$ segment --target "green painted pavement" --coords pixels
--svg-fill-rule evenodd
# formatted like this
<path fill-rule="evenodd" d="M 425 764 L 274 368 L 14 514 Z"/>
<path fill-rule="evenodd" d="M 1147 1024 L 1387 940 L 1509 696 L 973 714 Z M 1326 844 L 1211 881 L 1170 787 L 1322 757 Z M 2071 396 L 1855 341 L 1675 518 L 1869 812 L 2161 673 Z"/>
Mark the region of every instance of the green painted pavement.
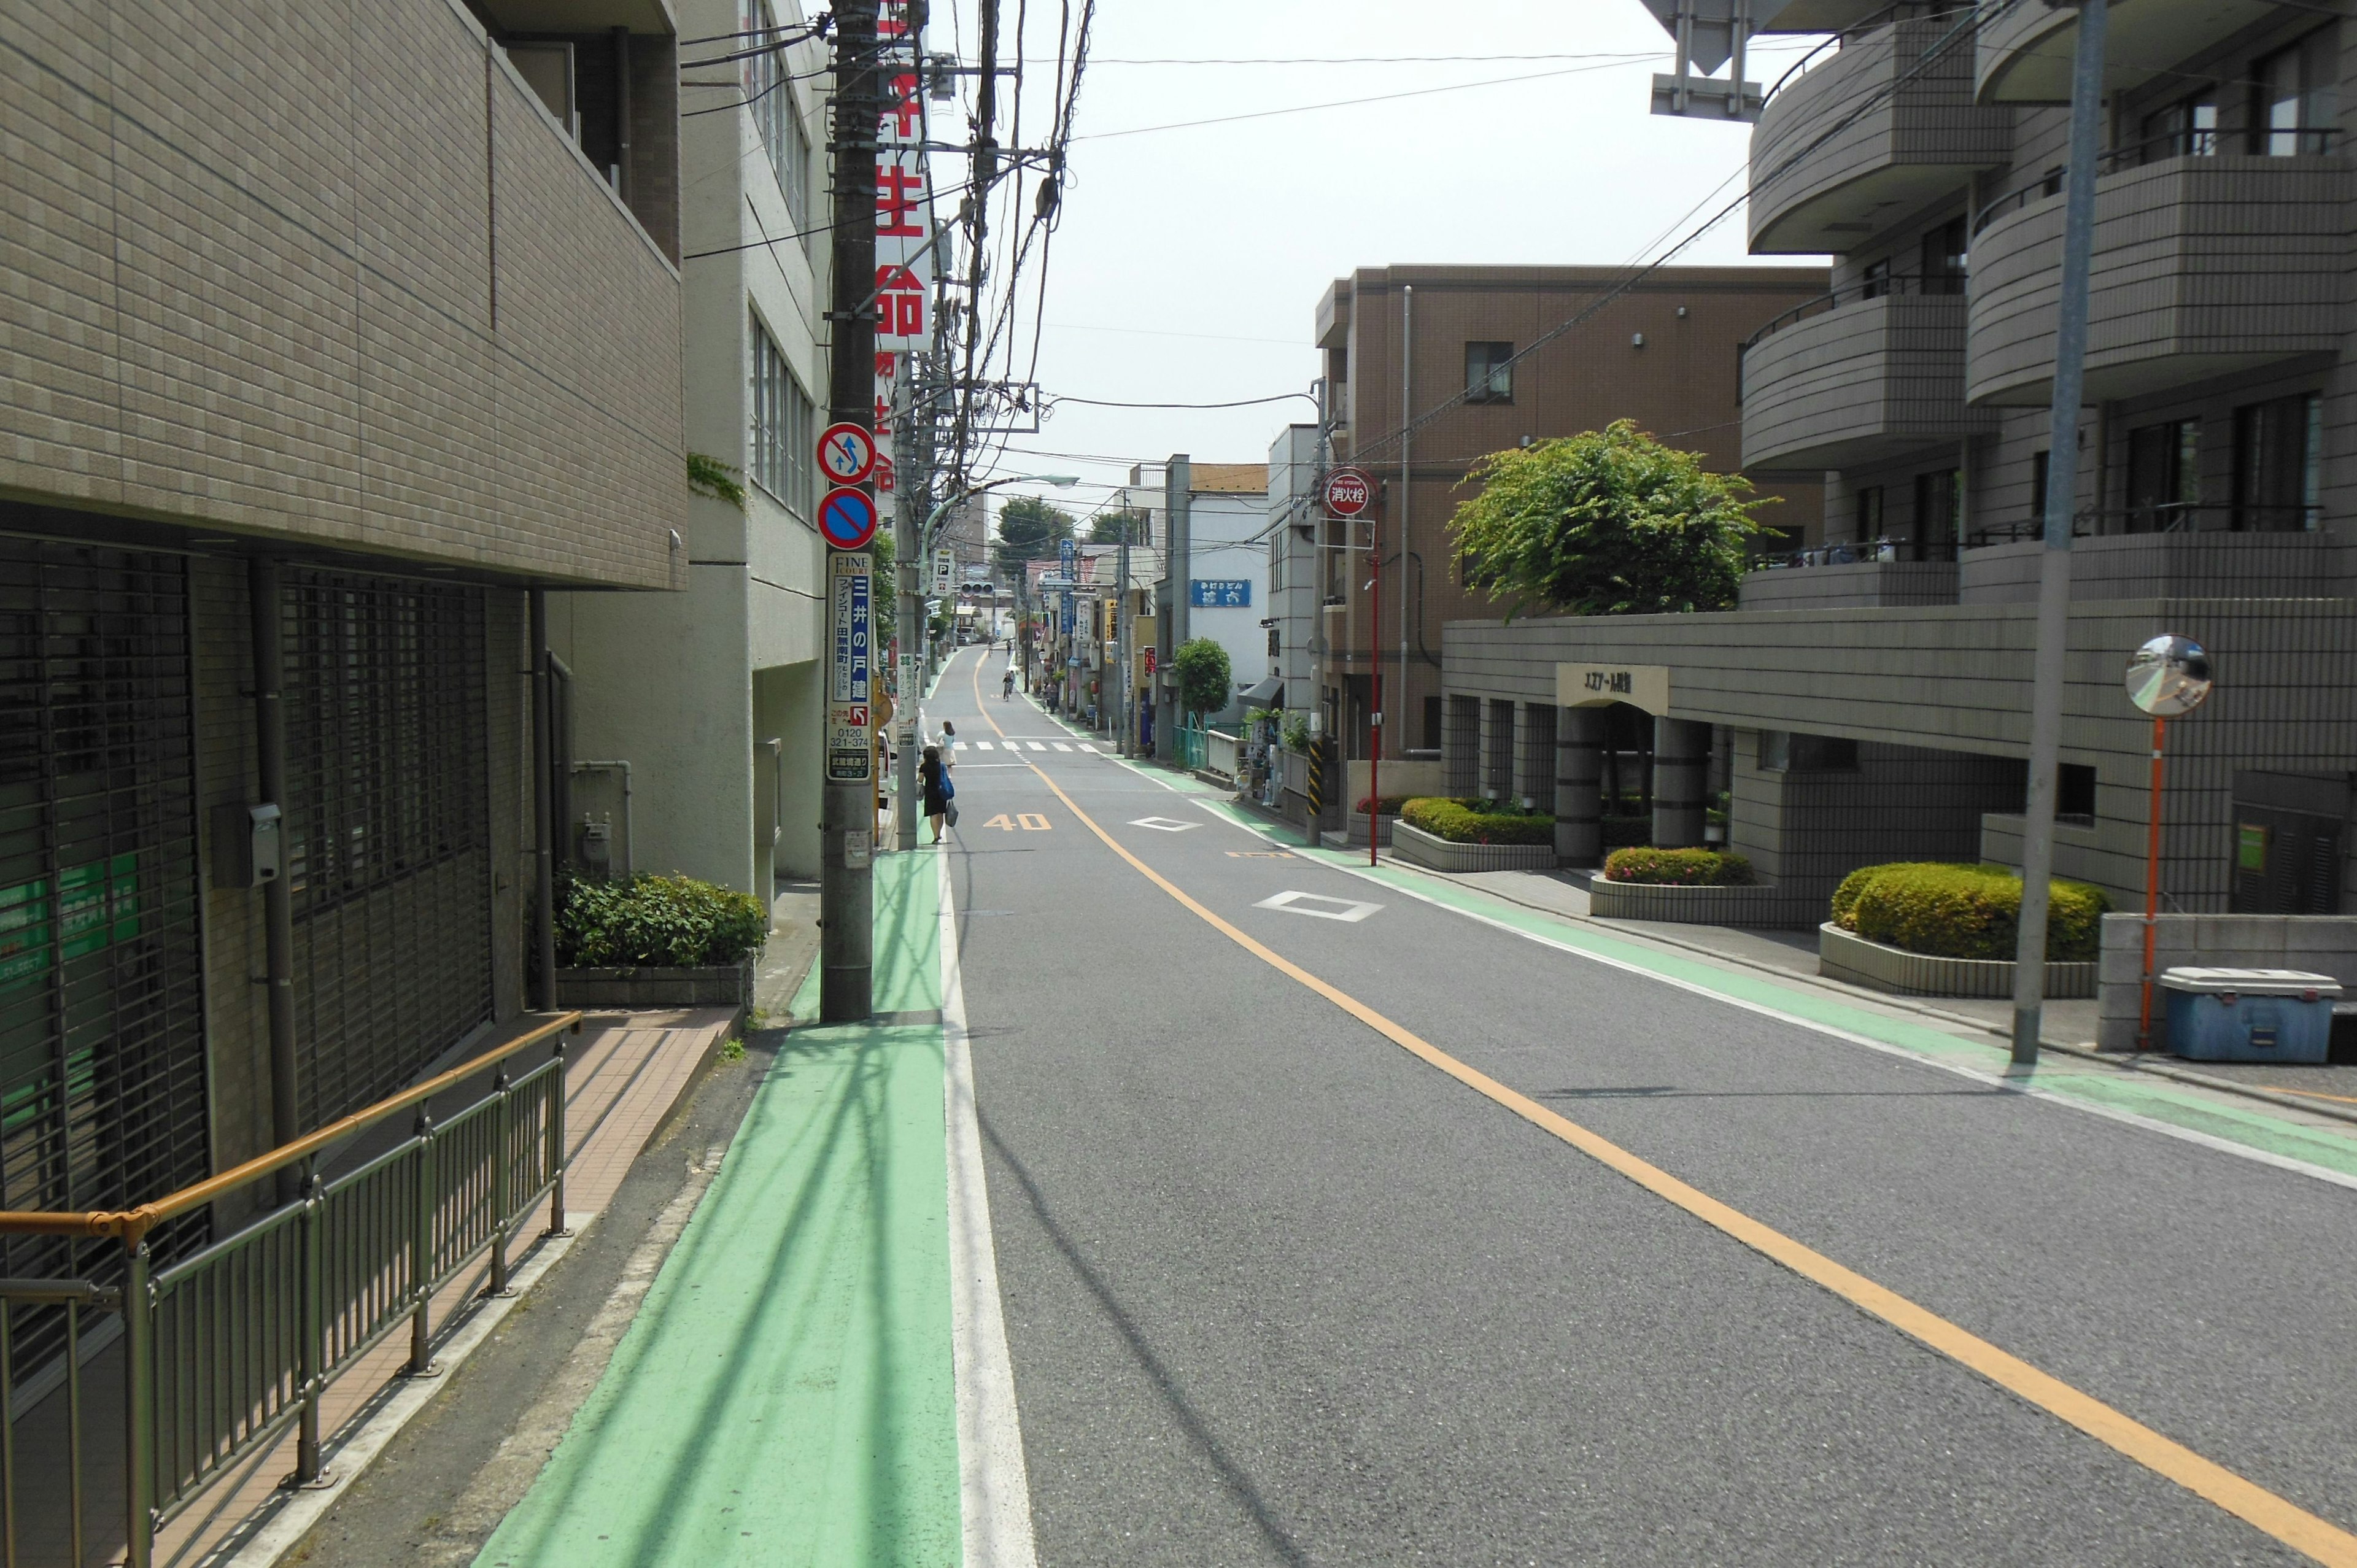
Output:
<path fill-rule="evenodd" d="M 1938 1060 L 1995 1075 L 2007 1072 L 2010 1052 L 2002 1045 L 1854 1005 L 1826 990 L 1685 957 L 1607 934 L 1589 923 L 1542 912 L 1391 863 L 1369 868 L 1361 854 L 1310 846 L 1296 832 L 1254 821 L 1223 800 L 1214 806 L 1236 824 L 1312 858 L 1448 908 L 1713 993 Z M 2136 1115 L 2346 1176 L 2357 1176 L 2357 1135 L 2269 1112 L 2266 1108 L 2078 1058 L 2050 1056 L 2026 1077 L 2040 1091 L 2094 1107 Z"/>
<path fill-rule="evenodd" d="M 608 1369 L 535 1484 L 477 1557 L 477 1568 L 954 1568 L 962 1554 L 947 1237 L 942 1033 L 938 1026 L 796 1027 L 758 1093 L 712 1185 L 638 1310 Z M 938 870 L 931 855 L 878 856 L 876 865 L 876 1006 L 880 1013 L 939 1008 Z"/>

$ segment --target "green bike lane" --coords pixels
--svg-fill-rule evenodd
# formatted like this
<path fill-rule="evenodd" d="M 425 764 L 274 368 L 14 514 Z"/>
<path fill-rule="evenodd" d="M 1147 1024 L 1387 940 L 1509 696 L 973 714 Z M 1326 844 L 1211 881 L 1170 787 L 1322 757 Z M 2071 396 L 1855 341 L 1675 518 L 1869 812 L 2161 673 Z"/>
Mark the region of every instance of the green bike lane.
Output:
<path fill-rule="evenodd" d="M 477 1568 L 646 1568 L 646 1564 L 947 1565 L 961 1562 L 961 1498 L 944 1117 L 945 1034 L 937 1022 L 795 1027 L 727 1150 L 716 1178 L 646 1295 L 607 1370 L 533 1487 L 476 1557 Z M 879 856 L 875 864 L 876 1006 L 878 1015 L 937 1015 L 943 1005 L 938 857 L 922 853 Z M 794 1005 L 797 1018 L 814 1012 L 815 976 Z"/>

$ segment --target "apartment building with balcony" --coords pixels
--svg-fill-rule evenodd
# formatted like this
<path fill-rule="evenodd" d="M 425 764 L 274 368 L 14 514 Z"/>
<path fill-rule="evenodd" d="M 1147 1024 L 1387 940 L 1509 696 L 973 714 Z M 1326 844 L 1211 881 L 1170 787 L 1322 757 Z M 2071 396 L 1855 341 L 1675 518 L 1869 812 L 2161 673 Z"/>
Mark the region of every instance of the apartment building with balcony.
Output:
<path fill-rule="evenodd" d="M 1592 745 L 1597 712 L 1558 703 L 1555 664 L 1649 665 L 1667 674 L 1655 749 L 1674 756 L 1708 746 L 1730 803 L 1729 840 L 1790 895 L 1789 918 L 1812 922 L 1841 874 L 1878 859 L 1978 857 L 2018 864 L 2053 360 L 2074 6 L 2006 0 L 1966 6 L 1810 3 L 1806 26 L 1840 28 L 1768 97 L 1751 135 L 1749 244 L 1759 255 L 1834 253 L 1831 289 L 1751 328 L 1742 352 L 1741 461 L 1753 475 L 1822 478 L 1827 498 L 1824 542 L 1746 578 L 1738 609 L 1717 615 L 1451 624 L 1446 640 L 1464 773 L 1549 770 L 1515 737 L 1544 731 L 1566 756 Z M 2245 0 L 2124 0 L 2115 7 L 2095 222 L 2086 392 L 2072 461 L 2079 471 L 2057 871 L 2140 901 L 2148 809 L 2147 725 L 2118 687 L 2130 651 L 2162 630 L 2192 636 L 2211 650 L 2221 683 L 2210 705 L 2173 727 L 2162 880 L 2173 906 L 2190 911 L 2332 913 L 2351 894 L 2351 773 L 2357 766 L 2356 348 L 2346 305 L 2356 256 L 2342 88 L 2357 34 L 2314 6 Z M 1595 802 L 1579 795 L 1566 853 L 1593 857 Z"/>
<path fill-rule="evenodd" d="M 659 596 L 565 595 L 551 604 L 551 639 L 572 679 L 564 854 L 577 865 L 694 876 L 770 897 L 780 878 L 814 877 L 818 870 L 820 688 L 824 545 L 816 529 L 816 441 L 827 396 L 825 313 L 831 256 L 826 217 L 828 51 L 794 0 L 676 0 L 684 36 L 718 40 L 687 48 L 680 69 L 686 111 L 678 119 L 687 449 L 734 471 L 747 496 L 743 507 L 707 493 L 688 498 L 683 527 L 683 593 Z"/>
<path fill-rule="evenodd" d="M 1383 671 L 1384 758 L 1437 758 L 1443 745 L 1441 627 L 1453 618 L 1494 614 L 1488 596 L 1458 581 L 1447 529 L 1470 468 L 1485 454 L 1597 429 L 1625 418 L 1725 473 L 1744 467 L 1738 345 L 1763 321 L 1824 297 L 1829 279 L 1823 266 L 1662 267 L 1609 299 L 1606 292 L 1625 280 L 1619 268 L 1572 266 L 1395 266 L 1361 269 L 1331 284 L 1316 307 L 1315 339 L 1324 357 L 1332 461 L 1366 467 L 1383 492 L 1372 509 L 1384 549 L 1379 623 L 1365 550 L 1367 532 L 1319 516 L 1313 521 L 1318 624 L 1286 628 L 1288 642 L 1322 641 L 1316 691 L 1307 703 L 1351 762 L 1369 757 L 1375 668 Z M 1824 474 L 1796 470 L 1762 482 L 1762 519 L 1796 551 L 1819 541 Z M 1586 311 L 1591 315 L 1518 363 L 1508 363 L 1551 328 Z M 1402 441 L 1401 427 L 1459 392 L 1463 399 Z M 1288 565 L 1295 598 L 1299 605 L 1300 568 Z"/>
<path fill-rule="evenodd" d="M 38 0 L 0 10 L 0 1208 L 114 1210 L 156 1198 L 380 1097 L 527 1005 L 538 820 L 533 808 L 534 608 L 549 592 L 593 591 L 614 604 L 684 586 L 675 27 L 660 0 L 406 0 L 308 11 L 248 1 L 101 7 Z M 65 1241 L 23 1236 L 5 1245 L 12 1276 L 75 1273 Z M 160 1262 L 199 1244 L 221 1215 L 199 1210 L 150 1238 Z"/>

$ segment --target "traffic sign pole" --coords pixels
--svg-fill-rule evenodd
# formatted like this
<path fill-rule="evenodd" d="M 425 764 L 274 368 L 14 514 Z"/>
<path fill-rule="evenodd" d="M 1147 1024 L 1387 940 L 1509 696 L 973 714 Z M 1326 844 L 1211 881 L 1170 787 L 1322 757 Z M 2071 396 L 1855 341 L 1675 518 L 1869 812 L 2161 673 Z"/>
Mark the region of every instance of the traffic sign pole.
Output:
<path fill-rule="evenodd" d="M 827 644 L 831 664 L 822 704 L 821 936 L 820 1020 L 829 1023 L 865 1020 L 873 1008 L 872 860 L 878 810 L 870 704 L 877 693 L 872 558 L 864 549 L 875 533 L 875 501 L 859 485 L 874 465 L 875 314 L 877 138 L 882 95 L 876 62 L 879 0 L 837 0 L 834 7 L 836 100 L 831 151 L 834 156 L 830 326 L 830 426 L 822 435 L 817 458 L 836 486 L 821 504 L 821 525 L 828 544 Z"/>

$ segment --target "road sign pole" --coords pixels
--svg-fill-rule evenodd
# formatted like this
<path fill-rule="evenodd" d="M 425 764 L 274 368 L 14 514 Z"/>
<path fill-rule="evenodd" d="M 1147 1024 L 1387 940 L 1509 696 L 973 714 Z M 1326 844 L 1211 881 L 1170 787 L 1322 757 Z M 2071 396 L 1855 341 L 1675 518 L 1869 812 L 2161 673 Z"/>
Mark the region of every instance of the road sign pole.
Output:
<path fill-rule="evenodd" d="M 873 499 L 850 485 L 839 485 L 822 504 L 822 531 L 828 540 L 828 648 L 831 662 L 822 714 L 824 777 L 821 829 L 821 1020 L 828 1023 L 863 1020 L 873 1013 L 872 858 L 877 818 L 876 766 L 869 717 L 877 671 L 871 542 L 875 518 Z M 838 0 L 834 6 L 835 98 L 832 145 L 835 172 L 833 220 L 829 427 L 818 457 L 831 478 L 847 471 L 866 480 L 859 456 L 873 463 L 877 159 L 880 104 L 876 64 L 878 0 Z M 858 499 L 866 499 L 866 537 L 860 537 Z"/>

